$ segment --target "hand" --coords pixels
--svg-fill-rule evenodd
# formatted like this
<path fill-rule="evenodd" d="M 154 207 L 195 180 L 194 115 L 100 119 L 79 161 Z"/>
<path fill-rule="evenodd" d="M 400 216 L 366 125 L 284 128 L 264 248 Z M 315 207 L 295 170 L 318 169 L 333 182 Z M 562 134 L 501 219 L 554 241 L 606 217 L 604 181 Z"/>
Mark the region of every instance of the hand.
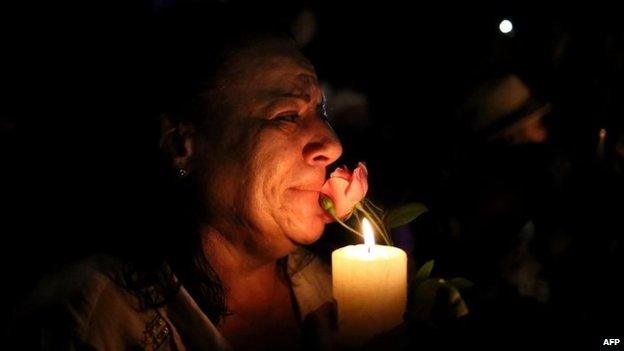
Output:
<path fill-rule="evenodd" d="M 324 304 L 306 317 L 303 323 L 302 337 L 305 350 L 311 350 L 336 351 L 340 350 L 351 351 L 355 351 L 398 350 L 405 349 L 407 333 L 407 328 L 405 322 L 389 331 L 376 336 L 366 344 L 357 348 L 347 348 L 341 347 L 338 341 L 337 314 L 337 306 L 335 301 Z"/>
<path fill-rule="evenodd" d="M 403 323 L 398 326 L 387 332 L 381 334 L 374 337 L 371 341 L 361 348 L 361 351 L 382 351 L 407 350 L 408 342 L 408 336 L 406 323 Z"/>

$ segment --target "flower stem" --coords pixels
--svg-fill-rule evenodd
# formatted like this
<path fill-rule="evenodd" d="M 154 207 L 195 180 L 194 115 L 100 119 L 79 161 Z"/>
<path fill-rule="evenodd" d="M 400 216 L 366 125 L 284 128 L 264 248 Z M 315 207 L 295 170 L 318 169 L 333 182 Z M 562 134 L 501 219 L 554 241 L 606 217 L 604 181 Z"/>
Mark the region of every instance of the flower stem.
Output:
<path fill-rule="evenodd" d="M 356 204 L 356 210 L 363 213 L 367 217 L 371 218 L 371 222 L 375 229 L 380 235 L 387 245 L 392 245 L 392 241 L 386 231 L 382 226 L 383 224 L 380 225 L 380 223 L 383 223 L 379 217 L 371 206 L 366 206 L 369 205 L 365 202 Z M 368 209 L 365 207 L 369 207 Z"/>
<path fill-rule="evenodd" d="M 353 229 L 349 226 L 344 223 L 343 221 L 336 217 L 337 216 L 332 215 L 337 222 L 345 228 L 347 229 L 358 236 L 363 238 L 365 236 L 359 232 Z"/>

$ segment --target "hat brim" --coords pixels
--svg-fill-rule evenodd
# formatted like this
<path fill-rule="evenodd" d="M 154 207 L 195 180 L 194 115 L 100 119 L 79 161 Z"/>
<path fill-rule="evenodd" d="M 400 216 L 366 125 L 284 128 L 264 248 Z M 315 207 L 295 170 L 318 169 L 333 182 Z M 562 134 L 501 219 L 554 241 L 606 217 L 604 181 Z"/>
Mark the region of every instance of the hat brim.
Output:
<path fill-rule="evenodd" d="M 550 112 L 551 104 L 535 98 L 531 98 L 517 109 L 496 121 L 480 131 L 479 133 L 483 138 L 488 139 L 498 134 L 515 123 L 540 111 L 544 115 Z"/>

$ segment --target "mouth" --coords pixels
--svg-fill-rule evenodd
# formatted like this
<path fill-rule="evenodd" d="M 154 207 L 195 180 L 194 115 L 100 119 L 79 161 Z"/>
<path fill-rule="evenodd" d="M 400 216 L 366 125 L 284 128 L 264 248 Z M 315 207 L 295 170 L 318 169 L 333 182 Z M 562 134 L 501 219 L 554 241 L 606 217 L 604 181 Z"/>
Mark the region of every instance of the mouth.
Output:
<path fill-rule="evenodd" d="M 321 191 L 317 189 L 311 188 L 293 187 L 288 189 L 290 191 L 300 198 L 305 199 L 306 202 L 314 203 L 322 212 L 319 202 Z"/>
<path fill-rule="evenodd" d="M 302 188 L 292 187 L 294 188 L 290 188 L 290 189 L 298 191 L 307 192 L 320 193 L 320 189 L 310 189 Z"/>
<path fill-rule="evenodd" d="M 319 178 L 317 179 L 310 179 L 307 181 L 303 181 L 293 184 L 288 188 L 293 190 L 305 192 L 320 193 L 324 183 L 325 183 L 325 179 Z"/>
<path fill-rule="evenodd" d="M 321 193 L 320 190 L 305 188 L 299 188 L 296 187 L 288 189 L 298 196 L 306 198 L 309 198 L 314 201 L 318 202 Z"/>
<path fill-rule="evenodd" d="M 318 210 L 318 216 L 322 219 L 325 224 L 333 222 L 335 219 L 324 210 L 322 208 L 319 203 L 319 199 L 321 192 L 319 188 L 319 190 L 315 189 L 305 188 L 294 187 L 289 189 L 290 190 L 300 193 L 305 196 L 309 197 L 311 202 L 314 202 L 315 206 Z"/>

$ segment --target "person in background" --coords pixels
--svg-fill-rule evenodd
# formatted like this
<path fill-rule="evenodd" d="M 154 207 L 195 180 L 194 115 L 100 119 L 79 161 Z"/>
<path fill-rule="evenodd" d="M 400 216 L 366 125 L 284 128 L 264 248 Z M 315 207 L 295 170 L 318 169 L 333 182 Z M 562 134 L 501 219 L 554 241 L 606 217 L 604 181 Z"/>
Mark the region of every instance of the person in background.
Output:
<path fill-rule="evenodd" d="M 533 93 L 532 89 L 517 74 L 506 72 L 492 75 L 474 85 L 467 94 L 458 116 L 462 131 L 454 167 L 450 172 L 445 198 L 448 218 L 448 238 L 439 260 L 449 262 L 446 268 L 473 281 L 476 287 L 466 295 L 467 302 L 473 312 L 474 337 L 482 341 L 488 338 L 477 331 L 481 328 L 494 328 L 501 340 L 519 330 L 525 329 L 527 337 L 523 342 L 530 346 L 540 329 L 546 309 L 545 304 L 550 298 L 550 288 L 541 253 L 536 247 L 550 230 L 558 224 L 549 207 L 558 199 L 553 183 L 562 176 L 557 169 L 553 169 L 549 145 L 550 133 L 548 119 L 553 108 L 551 103 Z M 496 321 L 509 323 L 504 329 Z"/>

